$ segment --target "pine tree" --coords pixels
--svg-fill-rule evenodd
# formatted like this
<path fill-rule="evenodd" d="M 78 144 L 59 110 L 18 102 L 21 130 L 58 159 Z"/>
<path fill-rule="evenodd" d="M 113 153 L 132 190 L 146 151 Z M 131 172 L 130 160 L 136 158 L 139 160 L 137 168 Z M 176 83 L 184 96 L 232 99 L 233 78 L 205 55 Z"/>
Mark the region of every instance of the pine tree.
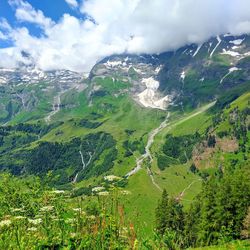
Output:
<path fill-rule="evenodd" d="M 167 218 L 168 216 L 168 195 L 166 190 L 164 188 L 162 195 L 161 200 L 160 200 L 156 209 L 156 229 L 159 234 L 163 235 L 166 229 L 167 224 L 168 220 Z"/>

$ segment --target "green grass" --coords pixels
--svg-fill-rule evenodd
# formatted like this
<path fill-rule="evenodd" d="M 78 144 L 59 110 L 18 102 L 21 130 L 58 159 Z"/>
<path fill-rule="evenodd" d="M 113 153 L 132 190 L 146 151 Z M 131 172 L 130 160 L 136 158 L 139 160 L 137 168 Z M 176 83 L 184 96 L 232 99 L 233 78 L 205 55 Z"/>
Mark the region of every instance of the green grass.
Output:
<path fill-rule="evenodd" d="M 147 173 L 145 169 L 144 169 L 140 171 L 135 175 L 130 177 L 129 180 L 128 187 L 125 188 L 132 193 L 127 197 L 128 200 L 126 204 L 127 211 L 128 217 L 131 221 L 135 221 L 135 226 L 140 229 L 140 235 L 148 235 L 152 234 L 152 230 L 154 226 L 155 214 L 155 209 L 157 205 L 159 199 L 161 195 L 161 193 L 152 183 L 150 178 Z"/>
<path fill-rule="evenodd" d="M 196 175 L 189 171 L 189 166 L 190 168 L 191 163 L 186 163 L 188 164 L 180 165 L 174 165 L 167 168 L 163 171 L 157 170 L 156 167 L 154 168 L 157 173 L 155 176 L 156 181 L 160 186 L 161 187 L 166 189 L 170 196 L 178 197 L 181 193 L 183 190 L 184 194 L 181 201 L 185 208 L 188 208 L 191 202 L 196 195 L 200 192 L 201 188 L 202 181 L 200 177 Z"/>
<path fill-rule="evenodd" d="M 146 143 L 149 131 L 157 127 L 165 117 L 166 113 L 162 111 L 147 109 L 143 108 L 134 102 L 131 98 L 126 95 L 116 98 L 110 98 L 109 102 L 115 105 L 116 109 L 116 113 L 104 113 L 96 108 L 96 105 L 85 112 L 81 112 L 81 118 L 88 117 L 93 112 L 104 115 L 98 120 L 104 122 L 101 126 L 95 129 L 88 129 L 74 124 L 79 122 L 79 117 L 71 121 L 70 120 L 66 121 L 63 125 L 51 131 L 40 140 L 53 142 L 56 141 L 63 142 L 68 141 L 74 137 L 80 137 L 90 133 L 95 133 L 101 131 L 103 131 L 111 134 L 117 142 L 118 156 L 114 168 L 114 174 L 124 175 L 135 166 L 135 156 L 139 156 L 139 152 L 134 152 L 134 156 L 125 158 L 124 156 L 125 150 L 122 145 L 125 140 L 129 140 L 133 141 L 143 139 L 144 143 Z M 128 129 L 134 131 L 132 135 L 129 135 L 124 131 Z M 59 131 L 63 132 L 58 135 Z"/>
<path fill-rule="evenodd" d="M 249 92 L 247 93 L 246 93 L 241 96 L 234 101 L 230 104 L 230 108 L 228 108 L 225 112 L 225 113 L 229 113 L 231 111 L 236 107 L 237 107 L 241 110 L 242 110 L 246 107 L 249 106 L 250 100 L 250 92 Z"/>
<path fill-rule="evenodd" d="M 203 133 L 207 126 L 209 126 L 211 122 L 211 118 L 210 116 L 206 111 L 214 105 L 214 102 L 213 102 L 202 107 L 187 114 L 181 115 L 180 114 L 174 115 L 173 119 L 172 120 L 170 115 L 170 121 L 167 127 L 160 132 L 155 138 L 155 142 L 153 146 L 152 147 L 152 151 L 154 152 L 158 152 L 158 149 L 159 145 L 163 145 L 165 141 L 165 138 L 167 134 L 181 135 L 192 134 L 196 132 Z"/>
<path fill-rule="evenodd" d="M 229 243 L 223 244 L 224 245 L 213 246 L 197 248 L 192 248 L 192 250 L 230 250 L 246 250 L 250 249 L 250 241 L 248 240 L 244 240 L 246 241 L 237 241 Z"/>

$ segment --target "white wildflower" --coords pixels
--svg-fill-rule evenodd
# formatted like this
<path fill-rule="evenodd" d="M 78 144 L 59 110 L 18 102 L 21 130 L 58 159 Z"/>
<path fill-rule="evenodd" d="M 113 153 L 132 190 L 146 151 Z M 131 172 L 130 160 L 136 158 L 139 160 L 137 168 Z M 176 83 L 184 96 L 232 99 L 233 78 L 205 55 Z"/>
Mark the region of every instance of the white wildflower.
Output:
<path fill-rule="evenodd" d="M 74 238 L 78 235 L 76 233 L 70 233 L 71 238 Z"/>
<path fill-rule="evenodd" d="M 32 225 L 37 225 L 42 223 L 42 219 L 40 218 L 36 219 L 28 219 L 29 223 L 34 224 Z"/>
<path fill-rule="evenodd" d="M 127 195 L 131 194 L 131 192 L 126 190 L 122 190 L 120 193 L 123 195 Z"/>
<path fill-rule="evenodd" d="M 59 218 L 61 219 L 55 217 L 51 219 L 54 221 L 64 221 L 64 219 Z"/>
<path fill-rule="evenodd" d="M 23 208 L 14 208 L 10 210 L 13 212 L 24 212 Z"/>
<path fill-rule="evenodd" d="M 41 210 L 39 211 L 43 212 L 52 211 L 54 207 L 55 206 L 45 206 L 39 209 Z"/>
<path fill-rule="evenodd" d="M 110 176 L 105 176 L 104 179 L 111 182 L 116 180 L 120 180 L 122 178 L 114 175 L 108 175 Z"/>
<path fill-rule="evenodd" d="M 63 190 L 54 190 L 50 192 L 56 194 L 62 194 L 66 192 Z"/>
<path fill-rule="evenodd" d="M 6 225 L 6 227 L 10 226 L 12 222 L 10 221 L 12 220 L 7 219 L 5 220 L 0 221 L 0 227 L 5 227 Z"/>
<path fill-rule="evenodd" d="M 33 232 L 37 231 L 37 228 L 33 227 L 29 228 L 26 230 Z"/>
<path fill-rule="evenodd" d="M 109 194 L 109 192 L 105 191 L 101 192 L 99 192 L 98 195 L 101 196 L 108 196 Z"/>
<path fill-rule="evenodd" d="M 23 216 L 22 216 L 15 216 L 14 219 L 17 220 L 23 220 L 27 218 Z"/>
<path fill-rule="evenodd" d="M 72 223 L 76 222 L 76 219 L 72 218 L 70 218 L 66 220 L 65 223 L 70 224 L 74 224 Z"/>
<path fill-rule="evenodd" d="M 81 212 L 81 208 L 73 208 L 73 211 L 77 212 Z"/>
<path fill-rule="evenodd" d="M 73 208 L 72 210 L 77 213 L 86 214 L 81 208 Z"/>
<path fill-rule="evenodd" d="M 92 190 L 92 192 L 98 192 L 104 190 L 105 188 L 101 186 L 97 187 L 94 187 Z"/>
<path fill-rule="evenodd" d="M 91 216 L 86 217 L 91 220 L 95 220 L 96 217 L 93 215 L 89 215 Z"/>
<path fill-rule="evenodd" d="M 128 233 L 128 229 L 125 227 L 124 227 L 120 229 L 119 232 L 121 237 L 126 237 L 127 233 Z"/>

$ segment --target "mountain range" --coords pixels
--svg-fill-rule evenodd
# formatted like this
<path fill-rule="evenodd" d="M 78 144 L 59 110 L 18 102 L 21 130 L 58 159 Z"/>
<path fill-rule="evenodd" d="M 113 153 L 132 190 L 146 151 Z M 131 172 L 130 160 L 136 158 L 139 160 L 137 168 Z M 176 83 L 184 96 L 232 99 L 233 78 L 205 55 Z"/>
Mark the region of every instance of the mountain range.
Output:
<path fill-rule="evenodd" d="M 65 70 L 49 71 L 45 72 L 37 68 L 35 64 L 23 65 L 16 69 L 0 69 L 0 170 L 9 172 L 19 177 L 38 176 L 43 177 L 50 175 L 49 185 L 58 189 L 72 191 L 75 198 L 84 195 L 91 197 L 92 190 L 99 187 L 106 188 L 103 183 L 109 180 L 121 188 L 130 192 L 127 202 L 127 211 L 129 218 L 138 217 L 137 225 L 143 233 L 152 231 L 154 220 L 154 210 L 163 189 L 180 201 L 186 209 L 202 189 L 202 181 L 214 174 L 239 166 L 249 166 L 250 138 L 249 128 L 250 124 L 250 36 L 244 35 L 238 37 L 227 34 L 215 37 L 200 45 L 191 44 L 174 51 L 150 55 L 143 54 L 137 55 L 126 54 L 109 56 L 100 61 L 87 73 Z M 23 51 L 23 57 L 30 57 L 28 51 Z"/>

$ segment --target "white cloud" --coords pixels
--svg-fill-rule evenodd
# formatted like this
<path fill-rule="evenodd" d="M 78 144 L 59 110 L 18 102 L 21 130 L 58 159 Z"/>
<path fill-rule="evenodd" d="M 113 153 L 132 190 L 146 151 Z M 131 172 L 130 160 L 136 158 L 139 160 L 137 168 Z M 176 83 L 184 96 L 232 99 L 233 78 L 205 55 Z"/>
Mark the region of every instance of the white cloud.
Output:
<path fill-rule="evenodd" d="M 4 33 L 0 31 L 0 40 L 7 40 L 8 38 L 8 36 L 4 34 Z"/>
<path fill-rule="evenodd" d="M 16 10 L 16 16 L 19 21 L 31 22 L 37 24 L 45 31 L 41 38 L 33 37 L 26 28 L 16 29 L 8 28 L 8 35 L 15 45 L 11 52 L 0 51 L 1 59 L 4 54 L 8 62 L 13 60 L 12 65 L 17 65 L 18 60 L 24 62 L 20 55 L 22 50 L 28 51 L 34 59 L 38 67 L 46 70 L 62 68 L 79 71 L 89 71 L 96 62 L 106 56 L 116 53 L 159 53 L 164 51 L 176 49 L 186 44 L 203 42 L 213 36 L 228 32 L 235 34 L 250 33 L 250 4 L 249 0 L 167 0 L 85 0 L 80 8 L 81 12 L 88 16 L 88 19 L 78 19 L 65 13 L 56 24 L 39 10 L 35 10 L 29 3 L 22 0 L 11 0 L 9 1 Z M 4 30 L 0 21 L 0 30 Z M 6 29 L 4 35 L 6 36 Z"/>
<path fill-rule="evenodd" d="M 11 27 L 5 18 L 0 18 L 0 29 L 4 30 L 5 31 L 10 31 L 11 29 Z"/>
<path fill-rule="evenodd" d="M 68 5 L 69 3 L 70 7 L 77 8 L 78 6 L 78 2 L 75 0 L 65 0 Z"/>
<path fill-rule="evenodd" d="M 44 29 L 48 28 L 54 24 L 52 20 L 49 18 L 45 17 L 42 11 L 40 10 L 36 10 L 27 2 L 20 0 L 9 0 L 9 3 L 11 6 L 16 8 L 15 15 L 18 21 L 24 22 L 28 22 L 33 23 L 38 25 L 42 28 Z"/>

